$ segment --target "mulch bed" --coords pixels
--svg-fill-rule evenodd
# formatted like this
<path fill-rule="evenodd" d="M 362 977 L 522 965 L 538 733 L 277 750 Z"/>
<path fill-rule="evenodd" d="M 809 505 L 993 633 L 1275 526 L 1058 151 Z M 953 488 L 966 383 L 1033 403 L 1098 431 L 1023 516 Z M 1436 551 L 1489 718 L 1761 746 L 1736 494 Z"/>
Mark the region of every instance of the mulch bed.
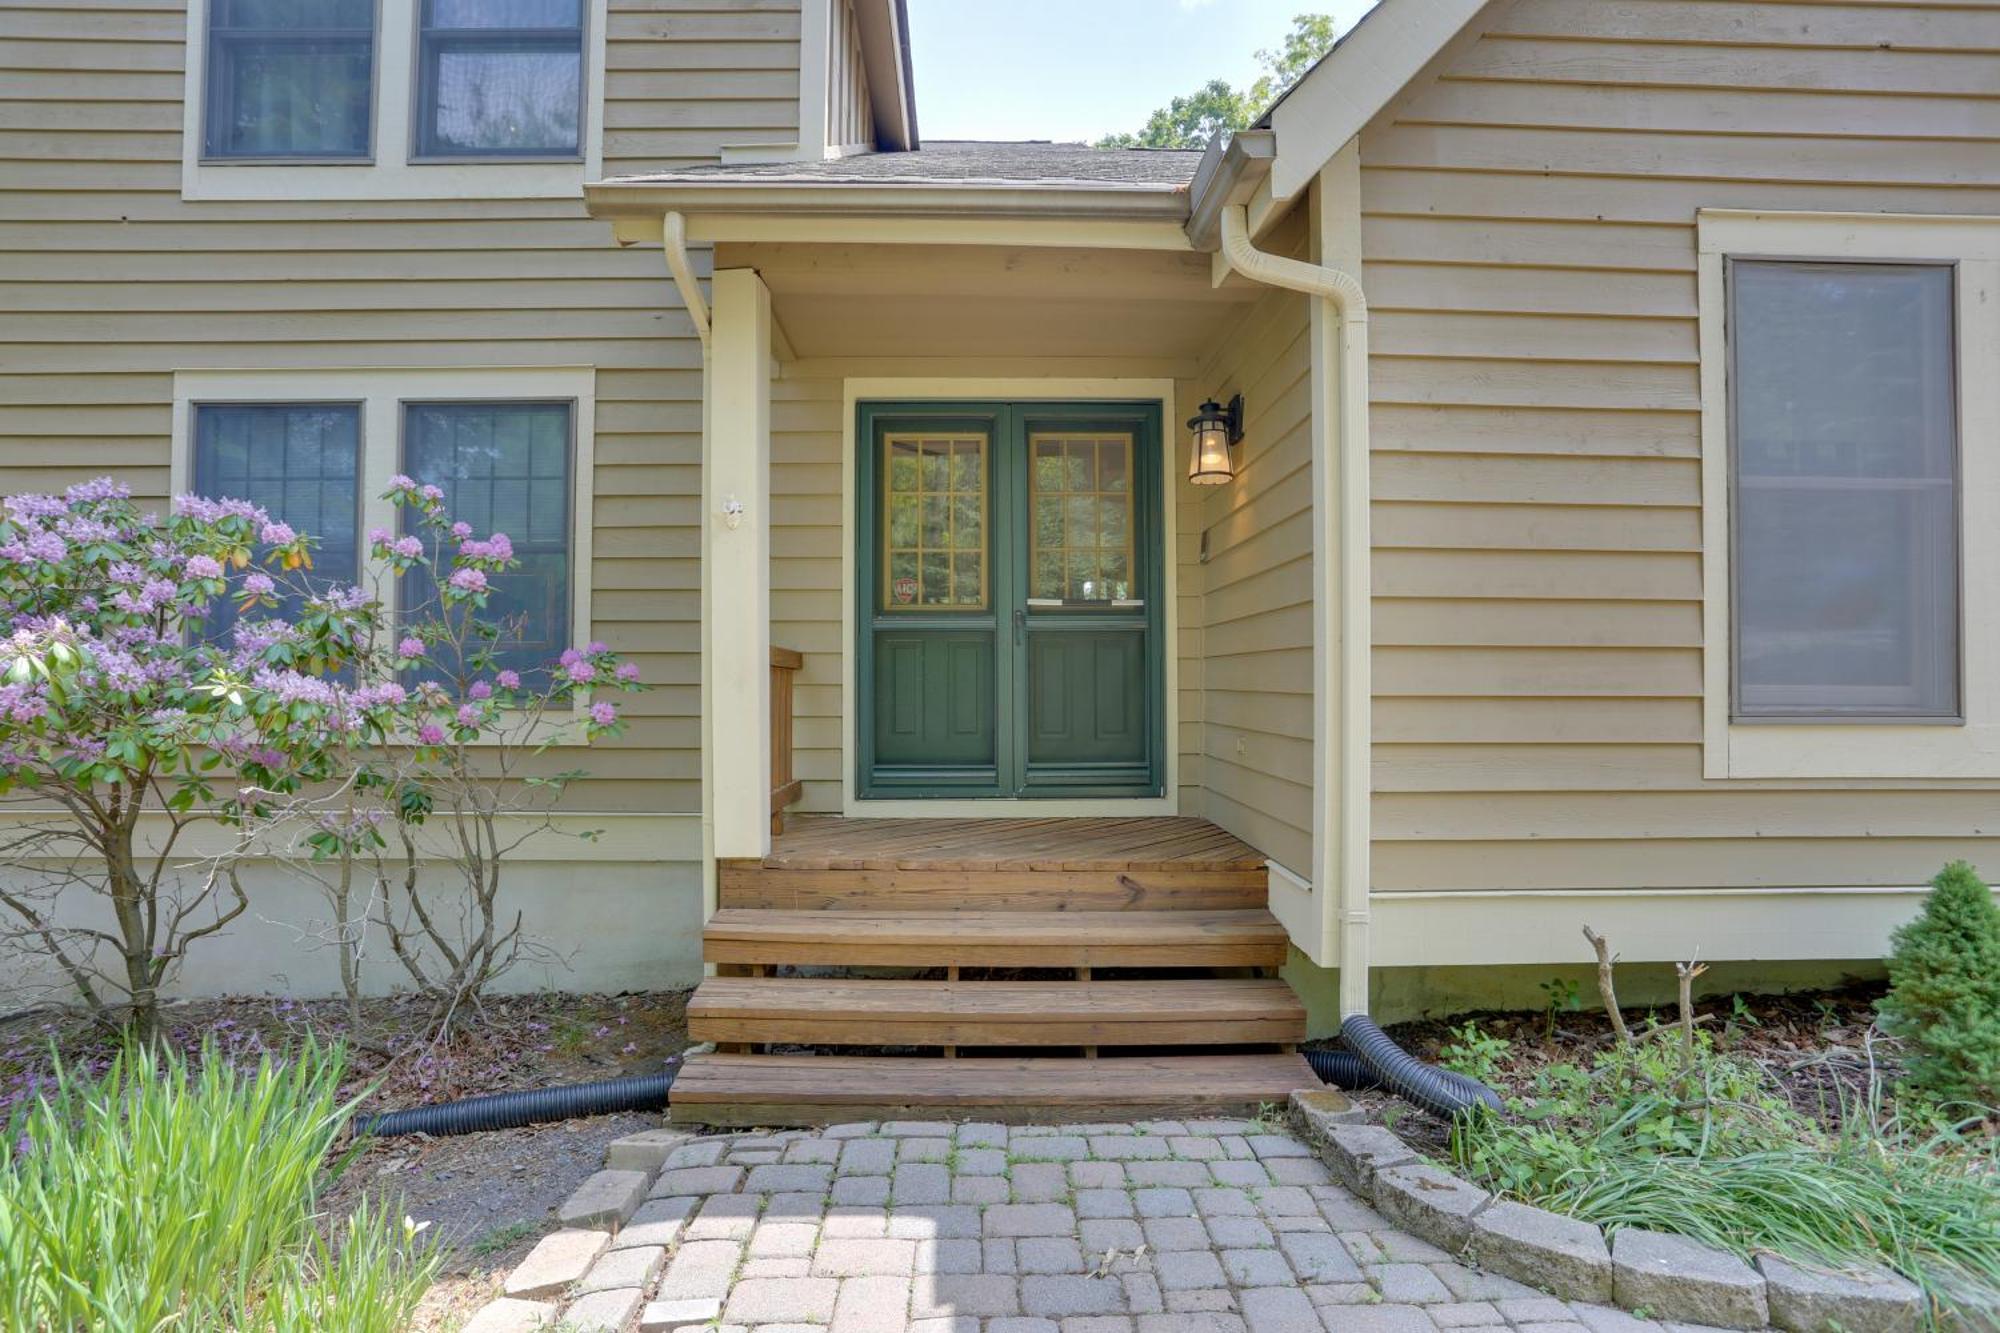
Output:
<path fill-rule="evenodd" d="M 1698 1021 L 1715 1036 L 1719 1049 L 1754 1060 L 1796 1110 L 1832 1128 L 1838 1124 L 1842 1108 L 1861 1105 L 1870 1096 L 1871 1070 L 1886 1091 L 1900 1071 L 1898 1044 L 1874 1028 L 1874 1006 L 1885 990 L 1879 983 L 1775 996 L 1724 996 L 1696 1002 Z M 1386 1033 L 1420 1059 L 1435 1063 L 1466 1022 L 1475 1023 L 1482 1033 L 1509 1041 L 1499 1077 L 1503 1093 L 1530 1087 L 1538 1069 L 1559 1061 L 1584 1064 L 1613 1043 L 1612 1029 L 1593 992 L 1584 991 L 1578 1010 L 1478 1012 L 1443 1020 L 1421 1020 L 1389 1026 Z M 1365 1092 L 1353 1096 L 1415 1146 L 1442 1155 L 1448 1127 L 1388 1094 Z M 1673 1007 L 1624 1009 L 1625 1020 L 1637 1031 L 1651 1019 L 1674 1022 Z M 1310 1043 L 1315 1047 L 1339 1048 L 1337 1040 Z"/>

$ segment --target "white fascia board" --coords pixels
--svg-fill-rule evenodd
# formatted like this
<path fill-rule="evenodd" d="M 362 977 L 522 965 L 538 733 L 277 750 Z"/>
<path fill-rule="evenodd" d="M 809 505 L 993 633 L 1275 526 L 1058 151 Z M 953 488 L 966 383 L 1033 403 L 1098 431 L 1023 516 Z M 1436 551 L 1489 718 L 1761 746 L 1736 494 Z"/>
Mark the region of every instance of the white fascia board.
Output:
<path fill-rule="evenodd" d="M 1380 4 L 1274 106 L 1268 118 L 1277 135 L 1278 150 L 1270 172 L 1273 195 L 1280 201 L 1292 199 L 1307 187 L 1332 158 L 1485 8 L 1489 0 L 1381 0 Z"/>

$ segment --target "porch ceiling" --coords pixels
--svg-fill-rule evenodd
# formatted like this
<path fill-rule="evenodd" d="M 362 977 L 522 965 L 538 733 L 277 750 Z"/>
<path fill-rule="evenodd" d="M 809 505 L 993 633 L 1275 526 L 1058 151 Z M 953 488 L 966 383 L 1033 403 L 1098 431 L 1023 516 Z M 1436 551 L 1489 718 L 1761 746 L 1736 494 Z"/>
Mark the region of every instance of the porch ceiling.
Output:
<path fill-rule="evenodd" d="M 755 267 L 771 292 L 773 316 L 797 357 L 1111 357 L 1187 361 L 1206 353 L 1262 289 L 1237 281 L 1213 288 L 1209 255 L 1189 252 L 982 246 L 726 243 L 715 246 L 717 268 Z"/>

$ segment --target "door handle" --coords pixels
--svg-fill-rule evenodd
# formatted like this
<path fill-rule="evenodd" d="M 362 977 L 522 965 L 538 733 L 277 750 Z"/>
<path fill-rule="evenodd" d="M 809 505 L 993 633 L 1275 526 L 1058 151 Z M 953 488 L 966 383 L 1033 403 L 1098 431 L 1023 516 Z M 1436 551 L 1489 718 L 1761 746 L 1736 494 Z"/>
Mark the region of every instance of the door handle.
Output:
<path fill-rule="evenodd" d="M 1025 632 L 1026 609 L 1017 607 L 1013 612 L 1014 642 L 1018 646 L 1024 642 Z"/>

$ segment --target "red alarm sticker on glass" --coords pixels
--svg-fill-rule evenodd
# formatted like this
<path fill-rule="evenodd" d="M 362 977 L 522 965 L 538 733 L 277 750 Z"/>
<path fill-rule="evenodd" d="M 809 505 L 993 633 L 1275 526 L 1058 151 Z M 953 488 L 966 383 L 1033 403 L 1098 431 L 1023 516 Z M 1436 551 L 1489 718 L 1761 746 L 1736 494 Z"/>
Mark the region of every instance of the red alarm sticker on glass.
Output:
<path fill-rule="evenodd" d="M 918 584 L 916 578 L 907 576 L 894 579 L 892 586 L 892 594 L 897 604 L 910 604 L 916 600 Z"/>

